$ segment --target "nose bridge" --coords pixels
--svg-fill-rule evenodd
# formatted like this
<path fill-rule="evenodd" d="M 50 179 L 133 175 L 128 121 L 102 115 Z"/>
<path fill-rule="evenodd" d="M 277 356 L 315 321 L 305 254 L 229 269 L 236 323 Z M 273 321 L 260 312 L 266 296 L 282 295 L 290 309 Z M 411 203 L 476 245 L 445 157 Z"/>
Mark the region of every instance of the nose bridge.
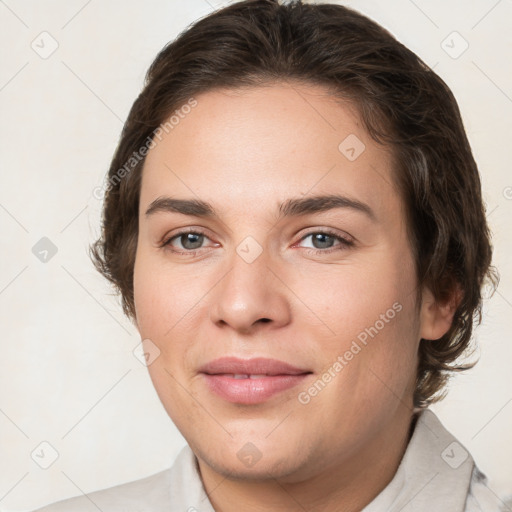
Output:
<path fill-rule="evenodd" d="M 254 238 L 248 237 L 240 242 L 229 258 L 229 269 L 216 288 L 211 311 L 211 319 L 214 323 L 227 324 L 236 329 L 247 331 L 257 322 L 263 320 L 267 324 L 270 320 L 274 325 L 282 325 L 289 321 L 289 307 L 284 285 L 276 277 L 272 269 L 273 259 L 268 251 L 261 246 Z"/>

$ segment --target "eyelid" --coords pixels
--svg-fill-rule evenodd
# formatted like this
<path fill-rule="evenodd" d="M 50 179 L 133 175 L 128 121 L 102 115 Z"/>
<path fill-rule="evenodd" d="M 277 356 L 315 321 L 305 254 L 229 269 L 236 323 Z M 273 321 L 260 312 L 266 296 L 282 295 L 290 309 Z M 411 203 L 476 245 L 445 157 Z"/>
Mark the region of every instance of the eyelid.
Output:
<path fill-rule="evenodd" d="M 356 240 L 349 234 L 345 232 L 341 232 L 334 228 L 318 226 L 315 226 L 310 228 L 305 228 L 300 236 L 300 241 L 307 237 L 318 233 L 327 234 L 335 238 L 341 239 L 346 242 L 355 242 Z"/>
<path fill-rule="evenodd" d="M 351 247 L 355 245 L 355 240 L 349 235 L 343 235 L 335 231 L 330 228 L 316 228 L 302 235 L 299 240 L 294 246 L 298 245 L 301 242 L 308 237 L 312 235 L 320 233 L 328 235 L 333 238 L 337 239 L 340 243 L 332 247 L 325 249 L 318 249 L 311 247 L 305 247 L 304 249 L 319 253 L 328 253 L 332 251 L 340 250 Z"/>
<path fill-rule="evenodd" d="M 318 253 L 329 253 L 333 251 L 346 249 L 353 246 L 355 243 L 354 239 L 349 235 L 342 235 L 331 228 L 315 228 L 301 236 L 298 242 L 297 242 L 292 246 L 295 247 L 306 238 L 315 234 L 325 234 L 339 241 L 339 244 L 333 246 L 325 249 L 318 249 L 310 247 L 305 247 L 304 249 Z M 193 250 L 181 250 L 172 247 L 170 242 L 175 239 L 178 239 L 182 236 L 191 233 L 201 235 L 211 241 L 211 239 L 203 228 L 188 227 L 169 235 L 164 236 L 162 241 L 159 245 L 161 248 L 168 249 L 173 252 L 180 254 L 185 254 L 192 255 L 201 250 L 208 247 L 203 247 Z"/>
<path fill-rule="evenodd" d="M 199 249 L 191 250 L 183 250 L 177 249 L 171 246 L 171 240 L 178 239 L 182 236 L 190 233 L 202 235 L 206 238 L 211 241 L 211 238 L 207 235 L 206 231 L 200 228 L 188 227 L 190 228 L 184 228 L 174 233 L 165 235 L 162 240 L 159 244 L 159 247 L 164 249 L 169 248 L 171 251 L 183 254 L 193 254 L 197 251 L 206 247 L 200 247 Z"/>

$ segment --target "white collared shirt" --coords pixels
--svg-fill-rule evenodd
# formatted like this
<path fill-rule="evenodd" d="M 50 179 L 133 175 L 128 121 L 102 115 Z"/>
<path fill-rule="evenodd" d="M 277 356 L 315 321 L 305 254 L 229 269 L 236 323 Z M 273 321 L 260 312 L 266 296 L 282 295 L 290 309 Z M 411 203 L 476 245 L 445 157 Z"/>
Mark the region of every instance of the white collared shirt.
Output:
<path fill-rule="evenodd" d="M 413 434 L 395 476 L 376 498 L 364 508 L 362 512 L 497 512 L 508 510 L 502 502 L 487 485 L 486 478 L 478 469 L 468 451 L 446 430 L 433 412 L 426 408 L 419 414 Z M 171 468 L 142 479 L 54 503 L 33 512 L 133 512 L 215 512 L 207 496 L 201 480 L 195 456 L 189 446 L 185 446 L 179 454 Z"/>

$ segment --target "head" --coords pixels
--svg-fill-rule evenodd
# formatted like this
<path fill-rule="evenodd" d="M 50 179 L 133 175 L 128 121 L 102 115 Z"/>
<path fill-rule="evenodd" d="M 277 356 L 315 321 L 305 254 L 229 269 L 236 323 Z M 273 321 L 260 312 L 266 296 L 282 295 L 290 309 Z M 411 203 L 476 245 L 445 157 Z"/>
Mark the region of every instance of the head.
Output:
<path fill-rule="evenodd" d="M 133 320 L 143 339 L 150 339 L 160 353 L 148 369 L 165 408 L 193 449 L 213 466 L 232 470 L 237 461 L 222 454 L 228 445 L 238 454 L 240 448 L 274 454 L 267 467 L 288 476 L 302 467 L 328 464 L 327 453 L 355 453 L 386 424 L 442 397 L 450 373 L 470 366 L 459 363 L 470 344 L 473 326 L 480 321 L 481 291 L 485 278 L 496 279 L 490 266 L 492 251 L 478 173 L 456 102 L 447 85 L 416 56 L 379 25 L 346 7 L 328 4 L 306 5 L 294 1 L 284 6 L 273 0 L 247 0 L 227 7 L 196 22 L 159 53 L 148 72 L 145 86 L 131 109 L 110 168 L 104 202 L 102 236 L 92 247 L 93 262 L 121 293 L 124 312 Z M 222 356 L 265 357 L 287 362 L 303 372 L 302 381 L 258 404 L 228 401 L 213 393 L 205 379 L 205 365 Z M 290 461 L 289 454 L 301 452 L 300 460 Z"/>

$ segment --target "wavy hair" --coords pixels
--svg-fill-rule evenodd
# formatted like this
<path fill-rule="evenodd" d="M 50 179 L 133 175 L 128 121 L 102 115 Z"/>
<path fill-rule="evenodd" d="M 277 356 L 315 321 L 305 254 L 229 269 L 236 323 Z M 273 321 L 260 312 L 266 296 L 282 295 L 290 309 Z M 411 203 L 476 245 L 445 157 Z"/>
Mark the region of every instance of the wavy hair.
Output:
<path fill-rule="evenodd" d="M 482 288 L 486 280 L 495 287 L 499 277 L 491 265 L 492 249 L 481 191 L 480 177 L 464 128 L 457 102 L 446 83 L 418 57 L 378 24 L 357 12 L 337 4 L 304 4 L 298 0 L 281 4 L 276 0 L 244 0 L 215 11 L 192 24 L 158 54 L 147 72 L 144 88 L 134 103 L 126 121 L 107 176 L 109 185 L 104 196 L 101 237 L 90 246 L 90 254 L 95 266 L 114 286 L 121 295 L 123 310 L 128 317 L 135 319 L 133 277 L 138 231 L 138 212 L 144 148 L 165 120 L 195 95 L 215 89 L 266 85 L 285 81 L 322 85 L 335 97 L 355 105 L 368 132 L 375 141 L 390 147 L 395 165 L 393 178 L 405 206 L 408 233 L 413 251 L 420 292 L 426 285 L 440 303 L 448 300 L 457 288 L 461 293 L 450 330 L 438 340 L 420 340 L 417 380 L 413 404 L 421 408 L 441 398 L 450 373 L 471 367 L 475 363 L 457 364 L 470 345 L 473 325 L 481 322 Z"/>

